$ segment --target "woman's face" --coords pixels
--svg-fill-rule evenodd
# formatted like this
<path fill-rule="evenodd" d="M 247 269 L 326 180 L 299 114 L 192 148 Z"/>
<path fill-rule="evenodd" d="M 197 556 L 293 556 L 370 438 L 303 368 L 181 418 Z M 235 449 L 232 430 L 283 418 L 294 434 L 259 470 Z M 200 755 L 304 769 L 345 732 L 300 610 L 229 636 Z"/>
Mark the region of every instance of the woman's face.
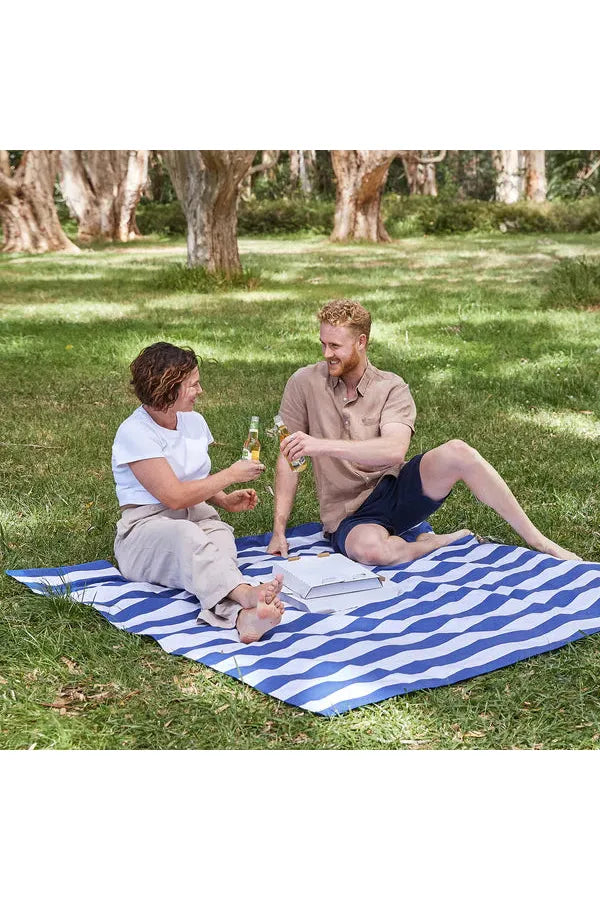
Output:
<path fill-rule="evenodd" d="M 172 408 L 176 412 L 184 412 L 193 410 L 196 399 L 202 392 L 200 381 L 198 368 L 196 368 L 181 383 L 176 401 Z"/>

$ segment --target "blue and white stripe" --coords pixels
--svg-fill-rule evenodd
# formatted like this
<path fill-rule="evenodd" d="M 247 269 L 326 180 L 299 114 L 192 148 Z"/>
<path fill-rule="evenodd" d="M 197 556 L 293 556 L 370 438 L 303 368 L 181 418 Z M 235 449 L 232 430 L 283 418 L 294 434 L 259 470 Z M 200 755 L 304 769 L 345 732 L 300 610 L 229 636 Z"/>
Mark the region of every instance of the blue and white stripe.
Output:
<path fill-rule="evenodd" d="M 240 644 L 235 630 L 219 630 L 197 622 L 198 602 L 185 591 L 126 581 L 108 561 L 49 569 L 13 570 L 6 572 L 36 593 L 68 595 L 73 601 L 92 606 L 119 629 L 153 637 L 167 653 L 189 657 L 290 704 L 327 716 L 410 691 L 450 684 L 556 648 L 600 630 L 600 563 L 562 561 L 519 547 L 479 543 L 470 536 L 410 564 L 394 568 L 375 568 L 387 581 L 375 600 L 356 595 L 362 605 L 342 614 L 316 615 L 287 608 L 280 625 L 255 644 Z M 265 581 L 270 577 L 273 558 L 266 553 L 269 534 L 238 539 L 238 562 L 248 581 Z M 288 535 L 291 552 L 314 555 L 329 545 L 317 523 L 293 528 Z M 421 525 L 406 536 L 412 539 L 429 526 Z"/>

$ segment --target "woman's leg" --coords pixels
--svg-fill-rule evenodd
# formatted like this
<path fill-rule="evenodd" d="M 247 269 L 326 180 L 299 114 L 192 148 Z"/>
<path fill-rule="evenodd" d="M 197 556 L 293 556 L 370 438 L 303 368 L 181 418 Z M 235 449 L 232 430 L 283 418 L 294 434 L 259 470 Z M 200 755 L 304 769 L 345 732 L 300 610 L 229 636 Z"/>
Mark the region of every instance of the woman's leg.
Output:
<path fill-rule="evenodd" d="M 186 512 L 165 510 L 162 514 L 140 519 L 121 539 L 117 536 L 115 552 L 122 574 L 131 580 L 144 581 L 185 589 L 197 597 L 202 608 L 198 618 L 213 626 L 225 628 L 239 628 L 241 639 L 246 641 L 257 640 L 267 630 L 280 622 L 283 606 L 277 595 L 280 585 L 280 580 L 255 587 L 245 584 L 236 562 L 236 550 L 231 529 L 216 516 L 195 522 L 180 516 Z M 243 608 L 256 607 L 256 614 L 246 614 L 237 622 Z"/>

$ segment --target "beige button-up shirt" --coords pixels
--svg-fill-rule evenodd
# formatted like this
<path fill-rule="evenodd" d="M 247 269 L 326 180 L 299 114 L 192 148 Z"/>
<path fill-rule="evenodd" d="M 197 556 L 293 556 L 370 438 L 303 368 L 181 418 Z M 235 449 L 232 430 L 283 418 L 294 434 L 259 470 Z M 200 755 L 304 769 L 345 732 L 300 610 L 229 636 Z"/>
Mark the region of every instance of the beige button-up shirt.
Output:
<path fill-rule="evenodd" d="M 298 369 L 288 380 L 281 403 L 280 413 L 290 433 L 299 430 L 318 438 L 360 441 L 380 437 L 383 424 L 400 423 L 408 425 L 414 433 L 416 407 L 407 384 L 396 374 L 379 370 L 369 362 L 357 388 L 357 397 L 347 400 L 344 380 L 329 375 L 326 361 Z M 316 456 L 312 461 L 320 507 L 320 515 L 325 531 L 334 532 L 342 519 L 356 510 L 366 499 L 385 474 L 398 474 L 400 466 L 376 467 L 362 466 L 350 461 L 324 456 Z"/>

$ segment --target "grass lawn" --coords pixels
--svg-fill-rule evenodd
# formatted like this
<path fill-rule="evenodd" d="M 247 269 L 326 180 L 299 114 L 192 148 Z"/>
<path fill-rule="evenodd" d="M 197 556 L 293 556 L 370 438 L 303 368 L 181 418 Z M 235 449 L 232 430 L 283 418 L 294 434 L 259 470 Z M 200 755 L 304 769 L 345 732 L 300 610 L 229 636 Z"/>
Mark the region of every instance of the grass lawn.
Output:
<path fill-rule="evenodd" d="M 583 254 L 600 259 L 597 235 L 410 238 L 385 246 L 333 246 L 321 238 L 240 240 L 243 263 L 258 275 L 249 285 L 197 294 L 171 275 L 172 265 L 185 259 L 184 242 L 145 239 L 131 246 L 89 249 L 76 256 L 0 257 L 0 370 L 3 412 L 0 439 L 0 560 L 2 569 L 71 564 L 110 556 L 118 511 L 110 467 L 110 450 L 116 428 L 136 405 L 128 385 L 128 364 L 143 346 L 160 339 L 193 346 L 204 359 L 201 375 L 204 392 L 199 405 L 218 443 L 211 453 L 215 470 L 238 459 L 251 413 L 270 425 L 289 374 L 320 357 L 315 311 L 335 295 L 360 299 L 375 319 L 369 357 L 378 367 L 399 372 L 410 385 L 419 410 L 413 453 L 458 436 L 474 445 L 504 476 L 533 520 L 547 535 L 588 559 L 600 559 L 598 471 L 600 312 L 547 309 L 541 305 L 544 275 L 557 259 Z M 118 632 L 93 611 L 60 598 L 42 599 L 0 574 L 0 748 L 316 748 L 593 748 L 600 742 L 600 634 L 564 648 L 451 687 L 419 692 L 327 719 L 289 707 L 191 661 L 166 655 L 152 640 Z M 498 517 L 459 487 L 431 522 L 438 532 L 466 527 L 513 544 L 520 541 Z M 226 517 L 240 535 L 271 530 L 275 442 L 263 439 L 267 475 L 257 485 L 261 503 L 255 512 Z M 319 518 L 311 479 L 304 476 L 290 525 Z M 63 710 L 49 706 L 61 696 L 68 698 Z"/>

